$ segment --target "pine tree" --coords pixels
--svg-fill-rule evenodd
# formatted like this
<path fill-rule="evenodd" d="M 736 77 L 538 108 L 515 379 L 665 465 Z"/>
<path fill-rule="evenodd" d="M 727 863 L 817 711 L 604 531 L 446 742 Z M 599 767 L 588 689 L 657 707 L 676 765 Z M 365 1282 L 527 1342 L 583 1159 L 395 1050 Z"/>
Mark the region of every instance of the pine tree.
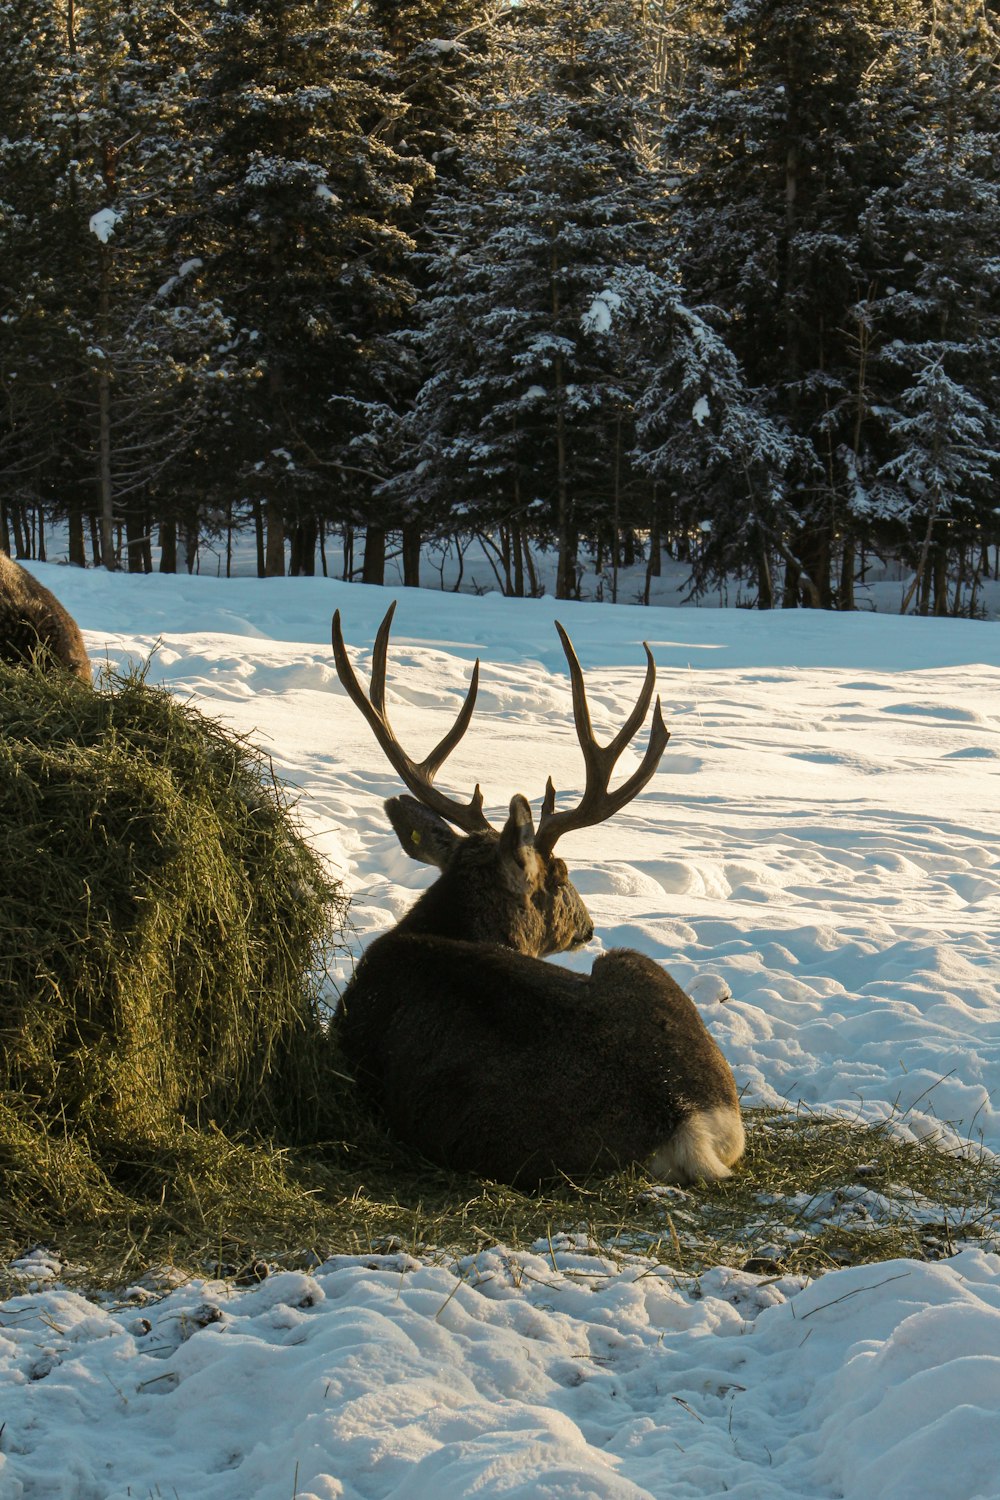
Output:
<path fill-rule="evenodd" d="M 763 394 L 750 390 L 733 354 L 704 311 L 688 308 L 676 293 L 670 302 L 648 309 L 650 373 L 636 411 L 640 464 L 676 497 L 672 517 L 675 528 L 700 539 L 691 560 L 694 593 L 750 571 L 755 575 L 758 608 L 771 608 L 776 601 L 772 567 L 793 524 L 785 495 L 784 476 L 794 463 L 795 446 L 785 428 L 768 414 Z"/>
<path fill-rule="evenodd" d="M 935 10 L 935 21 L 914 59 L 912 151 L 903 164 L 897 189 L 875 193 L 863 220 L 867 251 L 877 271 L 863 311 L 871 330 L 874 393 L 870 423 L 882 462 L 861 500 L 865 513 L 914 558 L 915 574 L 902 602 L 905 610 L 916 596 L 921 612 L 928 612 L 932 579 L 936 613 L 948 612 L 947 551 L 978 554 L 997 533 L 994 506 L 1000 445 L 1000 269 L 994 249 L 1000 238 L 1000 104 L 994 76 L 1000 55 L 1000 23 L 988 12 L 959 0 Z"/>
<path fill-rule="evenodd" d="M 860 250 L 858 221 L 874 191 L 892 181 L 908 110 L 898 64 L 906 8 L 873 0 L 744 0 L 712 9 L 716 29 L 700 48 L 702 67 L 689 78 L 688 100 L 669 133 L 683 176 L 678 227 L 684 249 L 682 264 L 694 297 L 722 308 L 735 352 L 752 387 L 767 392 L 770 413 L 795 439 L 795 457 L 788 475 L 785 602 L 827 606 L 839 600 L 832 576 L 835 539 L 849 521 L 856 476 L 851 447 L 856 414 L 857 364 L 852 312 L 864 292 L 866 272 Z M 852 595 L 853 555 L 848 547 L 843 558 L 842 599 Z"/>
<path fill-rule="evenodd" d="M 194 262 L 180 263 L 170 251 L 169 221 L 177 210 L 186 168 L 174 84 L 164 74 L 164 61 L 145 46 L 151 8 L 136 4 L 122 13 L 107 0 L 38 12 L 45 49 L 35 57 L 38 98 L 32 129 L 35 247 L 26 240 L 11 247 L 12 302 L 22 310 L 11 327 L 9 355 L 13 372 L 23 385 L 25 374 L 48 392 L 46 421 L 36 421 L 28 444 L 41 481 L 70 518 L 70 557 L 83 562 L 83 517 L 88 511 L 99 519 L 99 556 L 107 567 L 115 567 L 119 524 L 130 532 L 129 566 L 148 564 L 148 518 L 144 512 L 151 492 L 192 441 L 204 418 L 213 368 L 212 349 L 226 333 L 217 306 L 198 298 Z"/>
<path fill-rule="evenodd" d="M 49 124 L 54 107 L 53 83 L 63 58 L 62 29 L 56 9 L 48 0 L 14 4 L 7 0 L 0 7 L 0 385 L 4 415 L 0 425 L 0 472 L 3 476 L 3 498 L 0 511 L 0 545 L 20 552 L 25 550 L 19 508 L 44 491 L 58 465 L 58 402 L 52 388 L 52 371 L 57 361 L 58 330 L 53 324 L 49 291 L 53 269 L 50 207 L 59 166 Z"/>
<path fill-rule="evenodd" d="M 476 0 L 369 0 L 366 12 L 382 50 L 374 81 L 394 104 L 382 137 L 410 167 L 414 193 L 395 219 L 410 241 L 403 265 L 416 305 L 427 290 L 431 216 L 440 193 L 464 181 L 470 159 L 475 160 L 475 131 L 496 6 Z M 368 430 L 357 446 L 369 471 L 386 479 L 392 471 L 405 438 L 403 423 L 424 377 L 418 359 L 403 356 L 404 349 L 412 354 L 413 342 L 394 341 L 395 328 L 386 330 L 399 357 L 392 381 L 382 390 L 383 404 L 370 408 Z M 403 582 L 418 585 L 424 509 L 387 483 L 375 486 L 365 534 L 365 579 L 381 582 L 387 530 L 398 530 L 402 540 Z M 405 332 L 408 321 L 405 311 L 397 327 Z"/>
<path fill-rule="evenodd" d="M 542 10 L 524 7 L 513 13 L 501 60 L 504 97 L 492 117 L 484 107 L 479 167 L 434 209 L 437 244 L 421 342 L 429 373 L 410 422 L 411 446 L 397 484 L 429 515 L 443 515 L 450 496 L 457 496 L 467 525 L 526 524 L 555 540 L 558 550 L 557 594 L 566 598 L 578 592 L 578 539 L 599 533 L 629 482 L 635 366 L 626 337 L 636 295 L 668 295 L 661 181 L 644 155 L 640 127 L 642 50 L 635 6 L 563 0 Z"/>
<path fill-rule="evenodd" d="M 398 107 L 370 81 L 379 48 L 346 3 L 213 0 L 203 87 L 192 107 L 191 129 L 210 151 L 186 239 L 189 253 L 205 259 L 206 281 L 235 325 L 239 372 L 220 415 L 214 474 L 222 464 L 229 489 L 252 496 L 267 514 L 266 572 L 283 572 L 286 531 L 293 532 L 293 568 L 311 569 L 318 522 L 366 508 L 372 480 L 362 452 L 400 360 L 388 336 L 393 320 L 413 296 L 401 261 L 410 241 L 397 222 L 410 200 L 418 164 L 407 164 L 386 141 L 381 124 Z"/>

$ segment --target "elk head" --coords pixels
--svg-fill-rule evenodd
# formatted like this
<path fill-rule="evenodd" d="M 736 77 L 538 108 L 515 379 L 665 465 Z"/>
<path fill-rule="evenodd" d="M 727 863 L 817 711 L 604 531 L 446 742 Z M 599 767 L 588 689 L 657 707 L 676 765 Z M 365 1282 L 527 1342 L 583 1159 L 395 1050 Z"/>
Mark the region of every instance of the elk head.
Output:
<path fill-rule="evenodd" d="M 402 847 L 410 857 L 435 866 L 444 873 L 400 922 L 398 931 L 422 932 L 469 942 L 494 942 L 534 957 L 571 950 L 591 940 L 594 924 L 561 859 L 553 853 L 556 842 L 564 833 L 603 822 L 633 799 L 654 774 L 669 739 L 657 697 L 647 747 L 638 768 L 615 790 L 608 789 L 615 764 L 644 721 L 653 695 L 656 667 L 648 647 L 645 681 L 634 709 L 610 745 L 600 746 L 593 734 L 581 666 L 566 631 L 555 622 L 569 667 L 576 730 L 586 769 L 584 793 L 575 807 L 557 811 L 555 786 L 549 777 L 536 830 L 528 801 L 519 794 L 512 799 L 506 824 L 499 830 L 486 819 L 479 784 L 467 804 L 447 796 L 433 785 L 437 772 L 464 735 L 473 714 L 479 683 L 479 660 L 475 663 L 466 699 L 453 727 L 420 763 L 413 761 L 402 748 L 388 722 L 385 699 L 388 640 L 396 603 L 390 605 L 374 643 L 370 692 L 366 695 L 347 657 L 338 610 L 332 618 L 333 651 L 340 681 L 369 724 L 383 752 L 412 795 L 390 798 L 384 805 Z"/>

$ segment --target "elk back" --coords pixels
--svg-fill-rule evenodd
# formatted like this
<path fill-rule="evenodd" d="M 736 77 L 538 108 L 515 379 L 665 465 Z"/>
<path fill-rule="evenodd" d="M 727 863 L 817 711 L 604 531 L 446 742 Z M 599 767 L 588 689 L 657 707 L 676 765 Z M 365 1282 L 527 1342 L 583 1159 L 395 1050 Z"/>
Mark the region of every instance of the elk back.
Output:
<path fill-rule="evenodd" d="M 393 1132 L 430 1160 L 444 1167 L 526 1187 L 552 1177 L 607 1173 L 636 1162 L 658 1164 L 668 1181 L 724 1175 L 743 1149 L 738 1100 L 730 1069 L 687 994 L 649 958 L 631 950 L 615 950 L 598 959 L 589 977 L 496 946 L 393 931 L 371 945 L 343 999 L 337 1022 L 341 1043 L 362 1088 L 380 1108 Z M 696 1153 L 693 1170 L 671 1168 L 689 1127 L 704 1120 L 730 1147 L 716 1172 Z"/>

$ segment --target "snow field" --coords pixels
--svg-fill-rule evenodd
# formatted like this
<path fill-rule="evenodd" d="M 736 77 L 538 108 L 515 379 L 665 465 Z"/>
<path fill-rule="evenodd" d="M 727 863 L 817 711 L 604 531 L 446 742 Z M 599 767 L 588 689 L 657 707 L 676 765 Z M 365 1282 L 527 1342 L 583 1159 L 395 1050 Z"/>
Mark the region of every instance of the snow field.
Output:
<path fill-rule="evenodd" d="M 690 1288 L 639 1259 L 615 1267 L 564 1240 L 521 1257 L 493 1250 L 459 1266 L 340 1259 L 245 1290 L 200 1281 L 117 1306 L 64 1291 L 42 1253 L 22 1264 L 31 1293 L 0 1306 L 0 1500 L 114 1500 L 175 1492 L 181 1500 L 372 1500 L 505 1495 L 561 1500 L 629 1496 L 969 1500 L 1000 1495 L 1000 1257 L 972 1250 L 934 1266 L 910 1261 L 843 1269 L 807 1284 L 716 1269 Z M 585 671 L 596 733 L 607 739 L 629 711 L 642 682 L 644 637 L 654 650 L 671 742 L 652 784 L 610 824 L 568 836 L 559 847 L 596 921 L 595 943 L 562 961 L 586 969 L 605 946 L 636 946 L 665 964 L 697 1000 L 751 1104 L 786 1102 L 892 1122 L 902 1133 L 1000 1149 L 1000 637 L 993 623 L 615 607 L 400 591 L 389 663 L 390 717 L 404 746 L 422 755 L 457 714 L 474 657 L 483 658 L 479 705 L 468 734 L 437 779 L 465 796 L 478 779 L 496 819 L 515 790 L 538 802 L 548 773 L 567 800 L 579 792 L 582 770 L 555 616 L 569 629 Z M 315 580 L 133 578 L 34 568 L 77 617 L 93 655 L 119 665 L 158 646 L 149 675 L 267 746 L 279 775 L 299 788 L 303 821 L 352 891 L 356 949 L 398 917 L 431 876 L 399 851 L 380 804 L 400 788 L 335 676 L 327 632 L 336 606 L 353 659 L 366 676 L 375 629 L 394 593 Z"/>
<path fill-rule="evenodd" d="M 969 1250 L 947 1263 L 890 1262 L 835 1272 L 805 1286 L 791 1280 L 765 1284 L 740 1272 L 721 1269 L 703 1275 L 697 1295 L 674 1285 L 668 1271 L 639 1264 L 616 1268 L 566 1248 L 543 1254 L 487 1252 L 453 1269 L 400 1259 L 333 1260 L 310 1275 L 280 1272 L 256 1289 L 234 1292 L 223 1283 L 190 1283 L 145 1308 L 137 1288 L 132 1305 L 102 1308 L 73 1293 L 54 1290 L 8 1300 L 0 1329 L 7 1426 L 0 1471 L 3 1500 L 111 1500 L 175 1494 L 186 1500 L 376 1500 L 464 1500 L 468 1496 L 550 1500 L 630 1500 L 727 1494 L 746 1500 L 922 1500 L 995 1496 L 1000 1390 L 1000 1259 Z"/>

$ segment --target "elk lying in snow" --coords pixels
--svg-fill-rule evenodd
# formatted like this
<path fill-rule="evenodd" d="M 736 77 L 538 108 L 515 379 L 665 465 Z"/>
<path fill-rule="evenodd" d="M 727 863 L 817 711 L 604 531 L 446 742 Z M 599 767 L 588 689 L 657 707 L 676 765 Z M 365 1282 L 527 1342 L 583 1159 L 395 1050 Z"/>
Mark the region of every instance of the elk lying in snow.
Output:
<path fill-rule="evenodd" d="M 394 929 L 371 943 L 342 999 L 335 1024 L 360 1086 L 381 1110 L 394 1133 L 439 1165 L 525 1186 L 562 1173 L 571 1177 L 639 1162 L 666 1182 L 725 1178 L 745 1146 L 732 1072 L 688 996 L 653 960 L 631 949 L 612 950 L 596 960 L 588 977 L 540 961 L 545 955 L 577 948 L 591 940 L 594 924 L 554 847 L 564 832 L 600 823 L 627 804 L 652 777 L 668 741 L 657 698 L 646 751 L 638 768 L 616 790 L 608 790 L 614 764 L 646 718 L 656 671 L 647 645 L 647 674 L 637 705 L 609 746 L 601 747 L 593 736 L 581 668 L 569 638 L 557 623 L 570 671 L 576 729 L 586 765 L 585 791 L 577 807 L 559 812 L 549 778 L 537 831 L 526 798 L 514 796 L 505 826 L 499 832 L 485 819 L 479 786 L 467 805 L 437 791 L 433 778 L 468 728 L 479 684 L 477 660 L 465 703 L 453 728 L 419 765 L 404 752 L 389 725 L 385 703 L 386 656 L 394 604 L 381 625 L 374 647 L 370 698 L 366 696 L 347 658 L 338 612 L 333 617 L 333 647 L 339 678 L 410 793 L 384 803 L 403 850 L 443 872 Z"/>
<path fill-rule="evenodd" d="M 89 683 L 91 679 L 91 666 L 78 626 L 56 597 L 30 574 L 4 553 L 0 551 L 0 659 L 12 663 L 28 662 L 37 653 Z"/>

